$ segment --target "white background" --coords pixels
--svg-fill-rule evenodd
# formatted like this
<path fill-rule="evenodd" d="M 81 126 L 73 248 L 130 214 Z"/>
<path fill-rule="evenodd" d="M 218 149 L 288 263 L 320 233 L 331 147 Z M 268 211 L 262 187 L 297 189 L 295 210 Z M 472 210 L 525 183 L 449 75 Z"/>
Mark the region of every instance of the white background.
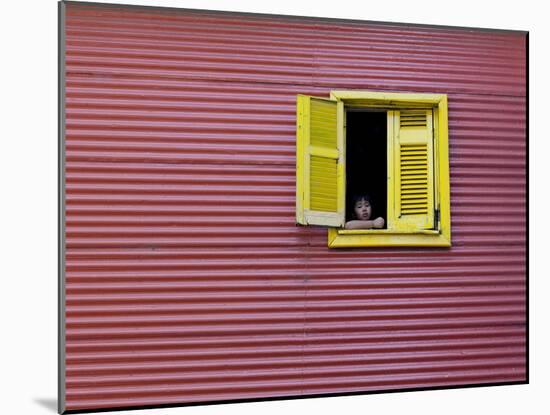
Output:
<path fill-rule="evenodd" d="M 1 46 L 0 53 L 0 158 L 0 272 L 2 286 L 0 339 L 0 414 L 53 414 L 56 403 L 57 323 L 57 0 L 11 0 L 2 3 L 0 15 Z M 483 413 L 514 414 L 524 413 L 535 414 L 549 413 L 549 292 L 545 237 L 550 231 L 545 209 L 550 135 L 547 126 L 550 110 L 543 100 L 548 95 L 549 61 L 548 11 L 540 3 L 466 0 L 452 2 L 430 1 L 381 0 L 376 2 L 339 0 L 335 2 L 280 0 L 274 2 L 244 1 L 126 0 L 133 4 L 357 19 L 526 30 L 530 32 L 530 282 L 530 385 L 374 395 L 151 410 L 125 413 L 154 414 L 281 414 L 315 413 L 378 414 L 479 414 Z"/>

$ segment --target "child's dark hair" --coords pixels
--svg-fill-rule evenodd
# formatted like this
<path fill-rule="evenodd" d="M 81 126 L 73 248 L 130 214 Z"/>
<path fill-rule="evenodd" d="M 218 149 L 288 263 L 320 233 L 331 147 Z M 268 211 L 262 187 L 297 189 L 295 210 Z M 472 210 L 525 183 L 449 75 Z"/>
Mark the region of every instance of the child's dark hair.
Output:
<path fill-rule="evenodd" d="M 372 199 L 370 195 L 366 193 L 362 194 L 358 194 L 353 196 L 352 199 L 352 207 L 355 206 L 355 205 L 358 201 L 363 200 L 368 201 L 372 206 Z"/>

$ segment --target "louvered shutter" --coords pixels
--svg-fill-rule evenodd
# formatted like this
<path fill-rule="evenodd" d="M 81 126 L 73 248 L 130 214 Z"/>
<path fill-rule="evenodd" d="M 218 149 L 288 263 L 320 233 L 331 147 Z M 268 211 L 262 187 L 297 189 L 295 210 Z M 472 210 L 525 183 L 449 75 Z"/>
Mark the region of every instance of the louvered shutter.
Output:
<path fill-rule="evenodd" d="M 345 219 L 345 197 L 343 129 L 342 123 L 343 113 L 343 107 L 341 102 L 320 98 L 299 95 L 297 101 L 297 176 L 296 217 L 297 223 L 305 225 L 318 225 L 336 227 L 343 227 Z"/>
<path fill-rule="evenodd" d="M 393 207 L 391 228 L 398 231 L 412 232 L 416 230 L 434 229 L 434 193 L 434 158 L 433 119 L 432 110 L 415 109 L 411 110 L 392 111 L 394 122 L 393 129 L 393 155 L 394 159 L 393 168 Z"/>

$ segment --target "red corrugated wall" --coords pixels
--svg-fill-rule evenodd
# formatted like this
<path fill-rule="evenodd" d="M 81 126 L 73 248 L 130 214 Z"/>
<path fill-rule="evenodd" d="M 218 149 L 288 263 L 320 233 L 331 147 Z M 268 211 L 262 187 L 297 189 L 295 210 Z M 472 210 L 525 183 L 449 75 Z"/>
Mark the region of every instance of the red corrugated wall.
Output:
<path fill-rule="evenodd" d="M 212 401 L 526 381 L 526 34 L 349 21 L 68 3 L 62 39 L 65 50 L 64 115 L 65 270 L 62 339 L 62 404 L 67 411 Z M 419 248 L 328 249 L 326 229 L 295 226 L 295 103 L 297 94 L 328 96 L 330 89 L 359 89 L 448 93 L 449 99 L 452 249 Z"/>

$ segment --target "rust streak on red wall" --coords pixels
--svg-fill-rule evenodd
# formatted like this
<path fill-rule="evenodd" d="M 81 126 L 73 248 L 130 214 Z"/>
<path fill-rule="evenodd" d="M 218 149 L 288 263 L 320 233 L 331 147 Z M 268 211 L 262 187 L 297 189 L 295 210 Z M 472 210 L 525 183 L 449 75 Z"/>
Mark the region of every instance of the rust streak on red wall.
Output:
<path fill-rule="evenodd" d="M 242 399 L 525 381 L 526 377 L 525 321 L 526 293 L 526 145 L 525 34 L 520 33 L 195 11 L 90 5 L 66 3 L 66 234 L 66 410 L 79 410 Z M 295 226 L 295 102 L 297 93 L 324 96 L 332 89 L 359 89 L 448 93 L 453 247 L 449 249 L 403 248 L 328 250 L 326 230 Z"/>

